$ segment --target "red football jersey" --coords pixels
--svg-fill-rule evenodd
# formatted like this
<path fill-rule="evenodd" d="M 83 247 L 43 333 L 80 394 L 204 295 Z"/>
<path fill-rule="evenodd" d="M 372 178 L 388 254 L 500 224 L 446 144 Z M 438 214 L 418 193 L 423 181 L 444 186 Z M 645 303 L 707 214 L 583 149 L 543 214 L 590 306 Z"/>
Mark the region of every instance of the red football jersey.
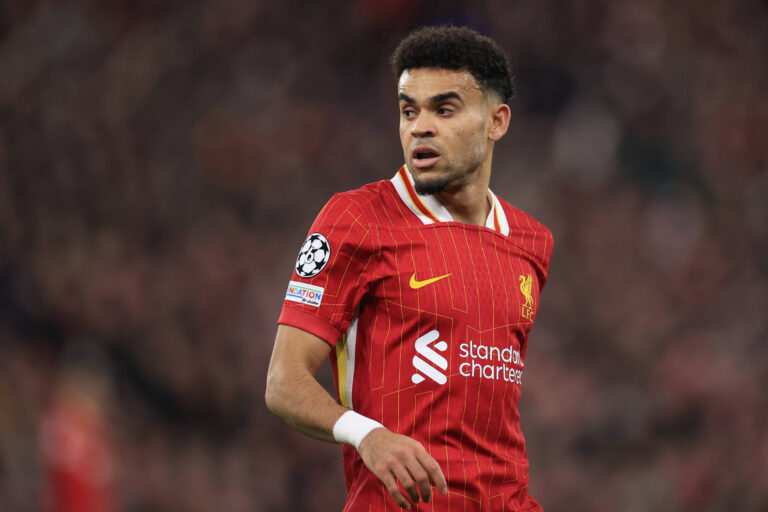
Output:
<path fill-rule="evenodd" d="M 419 504 L 414 510 L 456 511 L 541 510 L 537 502 L 528 495 L 528 461 L 517 408 L 520 395 L 527 339 L 537 312 L 540 291 L 546 280 L 553 242 L 549 229 L 488 191 L 491 208 L 485 227 L 457 223 L 434 196 L 419 196 L 414 191 L 412 177 L 404 165 L 393 178 L 333 196 L 316 219 L 299 255 L 279 321 L 319 336 L 333 347 L 331 360 L 340 403 L 385 425 L 389 429 L 420 441 L 441 466 L 450 492 L 444 496 L 435 493 L 431 504 Z M 344 469 L 349 494 L 345 511 L 395 511 L 399 508 L 376 477 L 365 466 L 353 446 L 344 445 Z"/>

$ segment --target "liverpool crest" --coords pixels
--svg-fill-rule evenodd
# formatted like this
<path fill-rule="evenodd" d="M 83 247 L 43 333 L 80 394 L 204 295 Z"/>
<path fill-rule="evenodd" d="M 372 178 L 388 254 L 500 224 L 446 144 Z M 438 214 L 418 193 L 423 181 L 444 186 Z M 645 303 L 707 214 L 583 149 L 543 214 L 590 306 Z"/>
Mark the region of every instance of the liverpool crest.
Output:
<path fill-rule="evenodd" d="M 520 289 L 525 299 L 525 303 L 521 306 L 521 313 L 524 318 L 532 322 L 534 318 L 533 299 L 533 280 L 531 274 L 525 275 L 519 275 Z"/>

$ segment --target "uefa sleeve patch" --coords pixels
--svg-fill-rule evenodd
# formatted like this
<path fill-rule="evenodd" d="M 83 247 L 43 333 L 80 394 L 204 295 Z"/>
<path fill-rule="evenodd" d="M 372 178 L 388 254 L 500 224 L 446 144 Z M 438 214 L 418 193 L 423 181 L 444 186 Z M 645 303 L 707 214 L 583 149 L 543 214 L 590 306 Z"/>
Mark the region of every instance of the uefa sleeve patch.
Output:
<path fill-rule="evenodd" d="M 285 301 L 291 301 L 316 307 L 320 306 L 324 292 L 324 288 L 307 284 L 294 281 L 290 281 L 286 293 Z"/>
<path fill-rule="evenodd" d="M 296 273 L 303 278 L 310 278 L 315 276 L 320 273 L 329 261 L 331 250 L 330 245 L 326 237 L 320 233 L 311 233 L 302 246 L 295 265 Z"/>

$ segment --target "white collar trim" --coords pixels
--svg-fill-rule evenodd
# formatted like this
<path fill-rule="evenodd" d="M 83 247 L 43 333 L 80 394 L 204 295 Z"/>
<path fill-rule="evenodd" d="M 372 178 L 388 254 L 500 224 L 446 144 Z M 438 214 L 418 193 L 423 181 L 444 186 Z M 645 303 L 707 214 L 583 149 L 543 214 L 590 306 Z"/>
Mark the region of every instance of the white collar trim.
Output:
<path fill-rule="evenodd" d="M 424 224 L 431 224 L 437 222 L 450 222 L 454 220 L 449 211 L 432 195 L 417 195 L 414 189 L 414 181 L 406 165 L 402 166 L 391 180 L 401 200 L 420 220 Z M 489 197 L 491 201 L 491 208 L 484 226 L 495 231 L 499 231 L 505 236 L 509 234 L 509 226 L 503 208 L 495 194 L 489 189 Z"/>

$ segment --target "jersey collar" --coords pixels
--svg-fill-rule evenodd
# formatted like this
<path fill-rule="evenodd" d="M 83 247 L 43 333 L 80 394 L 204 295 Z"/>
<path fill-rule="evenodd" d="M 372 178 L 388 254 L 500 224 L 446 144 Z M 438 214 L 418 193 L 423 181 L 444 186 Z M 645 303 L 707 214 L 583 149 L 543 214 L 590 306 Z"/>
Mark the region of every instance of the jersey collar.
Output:
<path fill-rule="evenodd" d="M 413 184 L 413 179 L 406 165 L 403 165 L 391 180 L 400 198 L 407 207 L 420 219 L 423 224 L 430 224 L 440 222 L 450 222 L 454 220 L 446 208 L 432 195 L 423 196 L 416 193 Z M 505 236 L 509 234 L 509 226 L 503 209 L 496 195 L 489 188 L 489 197 L 491 201 L 491 209 L 487 218 L 485 227 L 501 233 Z"/>

